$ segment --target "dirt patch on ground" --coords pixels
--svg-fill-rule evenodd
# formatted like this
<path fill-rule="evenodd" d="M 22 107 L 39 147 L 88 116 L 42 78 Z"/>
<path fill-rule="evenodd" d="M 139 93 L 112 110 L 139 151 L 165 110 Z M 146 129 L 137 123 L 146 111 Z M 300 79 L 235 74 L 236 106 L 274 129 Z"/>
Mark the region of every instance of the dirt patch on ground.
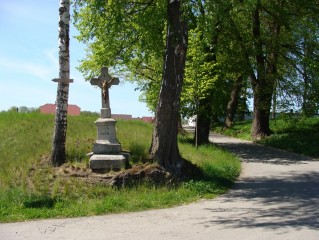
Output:
<path fill-rule="evenodd" d="M 167 171 L 163 168 L 155 164 L 146 163 L 142 164 L 135 165 L 131 168 L 117 172 L 101 173 L 96 173 L 89 169 L 70 165 L 66 164 L 62 166 L 55 169 L 56 175 L 60 177 L 75 177 L 92 184 L 99 183 L 105 184 L 113 186 L 120 187 L 131 186 L 140 182 L 144 182 L 151 183 L 155 185 L 160 185 L 168 183 L 172 180 L 172 175 Z"/>
<path fill-rule="evenodd" d="M 196 165 L 184 160 L 181 170 L 183 174 L 179 176 L 174 175 L 162 167 L 157 164 L 150 163 L 138 164 L 134 164 L 131 168 L 118 171 L 112 171 L 105 173 L 100 173 L 94 172 L 86 166 L 81 166 L 71 163 L 67 163 L 59 167 L 51 167 L 49 157 L 43 156 L 39 162 L 33 165 L 29 172 L 29 177 L 31 181 L 36 171 L 41 171 L 45 173 L 44 169 L 48 172 L 53 175 L 53 178 L 76 178 L 90 184 L 104 184 L 117 187 L 126 187 L 133 186 L 140 183 L 146 183 L 157 186 L 164 185 L 170 185 L 175 184 L 193 176 L 197 176 L 201 175 L 200 169 Z"/>

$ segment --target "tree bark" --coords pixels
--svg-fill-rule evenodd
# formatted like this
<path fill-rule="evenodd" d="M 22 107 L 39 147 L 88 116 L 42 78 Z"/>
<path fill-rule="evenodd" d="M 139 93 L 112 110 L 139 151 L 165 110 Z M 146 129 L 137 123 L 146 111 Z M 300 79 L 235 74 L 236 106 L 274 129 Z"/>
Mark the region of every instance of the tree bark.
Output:
<path fill-rule="evenodd" d="M 209 142 L 209 134 L 210 130 L 212 113 L 212 109 L 211 98 L 206 97 L 208 98 L 201 99 L 199 102 L 199 108 L 196 121 L 196 126 L 194 139 L 196 147 L 197 146 L 210 143 Z"/>
<path fill-rule="evenodd" d="M 265 82 L 261 83 L 259 83 L 254 86 L 254 102 L 253 106 L 254 112 L 254 116 L 252 126 L 251 134 L 253 139 L 255 140 L 259 140 L 271 134 L 271 131 L 269 125 L 270 110 L 272 97 L 272 86 L 269 84 Z"/>
<path fill-rule="evenodd" d="M 150 149 L 150 157 L 156 161 L 166 169 L 176 175 L 181 175 L 181 171 L 183 162 L 180 156 L 177 139 L 180 102 L 180 96 L 182 88 L 184 74 L 185 62 L 187 47 L 187 27 L 186 22 L 182 20 L 181 5 L 181 0 L 168 0 L 167 17 L 167 25 L 166 48 L 162 81 L 156 112 L 152 139 L 152 143 Z"/>
<path fill-rule="evenodd" d="M 276 114 L 277 110 L 277 81 L 276 81 L 274 86 L 274 90 L 272 102 L 272 119 L 275 120 L 276 118 L 277 112 Z"/>
<path fill-rule="evenodd" d="M 59 79 L 57 92 L 56 105 L 55 125 L 53 139 L 53 143 L 51 157 L 51 161 L 54 166 L 59 166 L 66 162 L 66 158 L 65 145 L 66 141 L 67 121 L 68 93 L 69 95 L 69 85 L 68 81 L 70 76 L 69 51 L 69 38 L 70 4 L 70 0 L 60 0 L 59 15 Z"/>
<path fill-rule="evenodd" d="M 239 100 L 240 93 L 243 85 L 243 77 L 241 74 L 235 81 L 232 88 L 230 99 L 227 106 L 227 112 L 224 124 L 224 127 L 229 128 L 232 126 L 237 109 Z"/>
<path fill-rule="evenodd" d="M 211 124 L 211 121 L 213 113 L 213 97 L 215 90 L 211 89 L 209 94 L 200 100 L 198 102 L 197 111 L 196 126 L 194 140 L 196 148 L 200 145 L 207 144 L 209 143 L 209 136 Z M 220 29 L 214 32 L 211 42 L 210 46 L 205 46 L 205 52 L 209 52 L 212 53 L 208 55 L 205 60 L 208 62 L 216 63 L 217 59 L 216 55 L 219 35 L 221 28 L 218 28 L 219 22 L 216 25 L 216 29 Z M 209 74 L 211 73 L 206 73 Z"/>
<path fill-rule="evenodd" d="M 280 26 L 274 23 L 270 30 L 274 35 L 273 41 L 273 45 L 269 44 L 268 60 L 266 65 L 265 57 L 263 53 L 263 43 L 261 37 L 261 31 L 260 12 L 262 8 L 260 0 L 258 0 L 255 11 L 253 13 L 253 36 L 255 40 L 254 44 L 256 53 L 255 52 L 255 56 L 257 67 L 257 77 L 251 76 L 253 92 L 254 96 L 254 116 L 252 126 L 251 135 L 254 140 L 258 140 L 263 138 L 271 134 L 269 123 L 271 103 L 275 85 L 275 76 L 277 72 L 276 64 L 278 56 L 278 38 L 280 30 Z"/>

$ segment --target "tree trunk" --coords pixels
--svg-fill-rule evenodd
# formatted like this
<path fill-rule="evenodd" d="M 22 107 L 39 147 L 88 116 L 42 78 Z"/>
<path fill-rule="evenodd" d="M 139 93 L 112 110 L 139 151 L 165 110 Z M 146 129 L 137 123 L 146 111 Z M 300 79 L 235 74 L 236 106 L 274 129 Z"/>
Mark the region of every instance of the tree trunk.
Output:
<path fill-rule="evenodd" d="M 280 30 L 280 26 L 275 22 L 270 26 L 270 30 L 272 34 L 273 38 L 272 43 L 269 43 L 268 50 L 268 60 L 267 62 L 263 53 L 263 46 L 264 44 L 261 38 L 261 31 L 260 12 L 262 8 L 260 0 L 257 0 L 256 10 L 253 13 L 253 36 L 255 40 L 254 44 L 255 46 L 256 55 L 255 55 L 257 66 L 257 77 L 251 76 L 254 98 L 254 115 L 251 134 L 254 140 L 258 140 L 263 138 L 271 134 L 269 123 L 271 103 L 275 85 L 275 81 L 277 70 L 278 48 L 278 38 Z"/>
<path fill-rule="evenodd" d="M 59 15 L 60 16 L 59 23 L 59 76 L 57 93 L 56 106 L 55 125 L 53 139 L 53 143 L 51 157 L 51 161 L 54 166 L 59 166 L 66 162 L 66 158 L 65 145 L 66 141 L 67 121 L 68 94 L 69 92 L 69 82 L 68 82 L 70 75 L 69 52 L 69 30 L 70 12 L 69 14 L 70 6 L 70 0 L 60 0 Z"/>
<path fill-rule="evenodd" d="M 274 90 L 272 102 L 272 119 L 275 120 L 276 118 L 277 112 L 276 114 L 277 110 L 277 81 L 276 81 L 274 86 Z"/>
<path fill-rule="evenodd" d="M 187 132 L 183 127 L 182 121 L 182 117 L 180 113 L 179 115 L 178 122 L 178 133 L 182 135 L 188 134 L 187 133 Z"/>
<path fill-rule="evenodd" d="M 213 113 L 213 95 L 215 91 L 212 88 L 207 96 L 198 101 L 197 111 L 196 126 L 194 140 L 196 148 L 200 145 L 207 144 L 209 143 L 209 136 L 211 124 L 211 121 Z M 216 51 L 217 53 L 217 47 L 220 31 L 221 28 L 218 28 L 218 24 L 216 24 L 216 29 L 220 29 L 215 31 L 212 37 L 211 43 L 209 46 L 205 45 L 205 52 L 210 54 L 206 56 L 205 61 L 210 62 L 214 64 L 217 62 Z M 207 75 L 212 73 L 207 72 Z M 215 76 L 211 76 L 212 78 Z M 204 14 L 204 12 L 201 13 Z M 203 40 L 203 35 L 202 38 Z"/>
<path fill-rule="evenodd" d="M 180 0 L 168 0 L 167 19 L 167 25 L 166 48 L 162 81 L 156 112 L 152 139 L 152 143 L 150 149 L 150 157 L 156 161 L 166 169 L 176 175 L 180 175 L 183 162 L 180 156 L 177 139 L 180 102 L 180 96 L 182 88 L 184 73 L 185 61 L 187 46 L 187 24 L 182 20 L 181 5 Z"/>
<path fill-rule="evenodd" d="M 199 110 L 197 116 L 196 122 L 195 137 L 195 144 L 196 146 L 206 144 L 210 143 L 209 142 L 209 135 L 211 123 L 212 107 L 212 105 L 210 99 L 212 98 L 205 98 L 199 101 Z"/>
<path fill-rule="evenodd" d="M 254 102 L 253 106 L 254 116 L 252 126 L 251 134 L 253 139 L 255 140 L 259 140 L 271 134 L 271 131 L 269 125 L 270 109 L 272 97 L 271 85 L 265 83 L 263 84 L 258 83 L 254 88 Z"/>
<path fill-rule="evenodd" d="M 230 128 L 232 126 L 237 109 L 239 100 L 240 93 L 243 85 L 243 76 L 239 76 L 235 81 L 232 89 L 230 99 L 227 106 L 227 112 L 225 120 L 224 125 L 226 128 Z"/>

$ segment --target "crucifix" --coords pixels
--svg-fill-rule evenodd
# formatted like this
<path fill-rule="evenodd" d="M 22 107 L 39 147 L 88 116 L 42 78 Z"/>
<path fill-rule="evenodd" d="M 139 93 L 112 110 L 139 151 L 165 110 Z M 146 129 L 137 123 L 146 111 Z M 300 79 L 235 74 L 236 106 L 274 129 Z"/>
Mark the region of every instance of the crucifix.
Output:
<path fill-rule="evenodd" d="M 101 88 L 102 105 L 101 116 L 103 118 L 110 118 L 111 116 L 110 103 L 109 97 L 109 93 L 108 89 L 113 85 L 117 85 L 119 84 L 119 80 L 120 79 L 111 77 L 108 72 L 108 68 L 106 67 L 102 67 L 100 76 L 97 78 L 92 78 L 90 81 L 91 85 L 95 85 Z"/>

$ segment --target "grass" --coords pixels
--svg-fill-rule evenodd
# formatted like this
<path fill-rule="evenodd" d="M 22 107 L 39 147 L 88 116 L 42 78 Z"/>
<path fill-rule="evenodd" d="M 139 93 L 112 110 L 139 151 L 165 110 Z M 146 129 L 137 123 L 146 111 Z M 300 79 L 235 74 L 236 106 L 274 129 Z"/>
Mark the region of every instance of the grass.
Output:
<path fill-rule="evenodd" d="M 263 140 L 257 141 L 258 143 L 293 152 L 305 155 L 307 156 L 319 158 L 319 118 L 315 117 L 309 118 L 284 115 L 276 120 L 270 120 L 270 127 L 273 132 L 271 136 L 267 137 Z M 251 121 L 235 123 L 233 127 L 224 131 L 221 131 L 220 127 L 214 129 L 214 131 L 223 133 L 223 134 L 247 140 L 251 140 L 250 134 L 251 126 Z"/>
<path fill-rule="evenodd" d="M 237 158 L 230 154 L 211 145 L 195 149 L 189 142 L 187 137 L 180 137 L 180 149 L 182 156 L 201 167 L 205 173 L 205 178 L 185 182 L 178 186 L 165 186 L 159 187 L 143 184 L 134 187 L 117 189 L 98 183 L 92 184 L 75 177 L 63 177 L 56 174 L 56 169 L 52 167 L 45 161 L 50 154 L 54 122 L 54 115 L 42 115 L 38 113 L 27 113 L 1 112 L 0 118 L 0 222 L 22 221 L 32 219 L 71 217 L 137 211 L 149 209 L 164 208 L 184 204 L 204 198 L 211 198 L 226 191 L 240 172 L 240 164 Z M 84 115 L 86 116 L 68 117 L 67 150 L 68 165 L 76 167 L 87 168 L 88 160 L 87 153 L 92 151 L 92 146 L 96 138 L 95 115 Z M 139 121 L 117 121 L 117 135 L 123 149 L 131 151 L 132 155 L 132 162 L 143 162 L 151 142 L 152 125 Z"/>

